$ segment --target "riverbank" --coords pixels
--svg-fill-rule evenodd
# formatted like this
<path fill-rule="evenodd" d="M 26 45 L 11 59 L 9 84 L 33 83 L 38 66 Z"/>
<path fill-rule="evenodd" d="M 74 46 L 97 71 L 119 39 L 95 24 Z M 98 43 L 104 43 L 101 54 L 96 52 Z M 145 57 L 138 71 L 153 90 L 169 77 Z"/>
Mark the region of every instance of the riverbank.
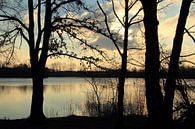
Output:
<path fill-rule="evenodd" d="M 0 129 L 114 129 L 114 127 L 115 121 L 113 117 L 95 117 L 77 116 L 73 116 L 75 115 L 66 117 L 58 118 L 50 118 L 40 123 L 35 124 L 28 121 L 28 119 L 8 120 L 0 120 Z M 147 117 L 143 116 L 138 116 L 133 115 L 124 117 L 124 128 L 122 129 L 148 129 L 147 126 Z M 192 121 L 186 121 L 188 122 L 180 121 L 175 121 L 175 124 L 173 129 L 194 129 L 195 125 L 195 123 Z"/>
<path fill-rule="evenodd" d="M 26 119 L 12 120 L 0 120 L 0 128 L 3 129 L 114 129 L 114 125 L 115 121 L 113 118 L 114 117 L 93 117 L 75 116 L 68 116 L 70 117 L 56 118 L 50 118 L 38 124 L 34 124 L 30 122 Z M 137 117 L 133 116 L 129 117 L 125 117 L 125 125 L 124 129 L 143 129 L 146 125 L 146 117 L 136 116 Z"/>
<path fill-rule="evenodd" d="M 46 70 L 45 74 L 45 78 L 50 77 L 95 77 L 101 78 L 118 77 L 120 73 L 119 71 L 58 71 Z M 8 69 L 4 70 L 0 70 L 0 78 L 31 78 L 31 73 L 30 69 L 26 70 L 12 69 Z M 141 72 L 134 72 L 128 71 L 126 75 L 127 78 L 144 78 L 145 76 L 143 71 Z M 179 78 L 190 79 L 195 79 L 195 72 L 193 71 L 189 71 L 187 72 L 183 72 L 181 76 L 179 76 Z M 166 78 L 166 74 L 161 72 L 160 75 L 161 78 Z"/>

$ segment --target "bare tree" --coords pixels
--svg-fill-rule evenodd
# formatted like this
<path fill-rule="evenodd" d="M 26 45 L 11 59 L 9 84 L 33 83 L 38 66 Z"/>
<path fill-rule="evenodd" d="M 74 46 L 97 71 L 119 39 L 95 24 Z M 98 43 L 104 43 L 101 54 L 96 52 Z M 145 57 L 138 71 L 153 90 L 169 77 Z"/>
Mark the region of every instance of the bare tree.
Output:
<path fill-rule="evenodd" d="M 158 30 L 158 23 L 159 25 L 157 18 L 157 1 L 155 0 L 151 0 L 147 1 L 145 0 L 141 0 L 142 6 L 143 4 L 144 16 L 145 36 L 146 47 L 145 64 L 145 78 L 146 96 L 147 104 L 148 114 L 150 126 L 152 126 L 154 128 L 159 127 L 161 124 L 161 120 L 162 116 L 161 111 L 162 113 L 163 96 L 161 92 L 161 90 L 159 82 L 159 68 L 160 70 L 159 56 L 160 52 L 159 51 Z"/>
<path fill-rule="evenodd" d="M 132 0 L 134 1 L 127 0 L 121 1 L 124 3 L 122 3 L 124 7 L 124 14 L 123 19 L 118 16 L 115 6 L 115 4 L 114 0 L 111 0 L 111 6 L 114 17 L 117 20 L 124 30 L 122 38 L 119 37 L 118 32 L 115 32 L 111 30 L 110 25 L 109 23 L 111 19 L 109 19 L 109 14 L 105 13 L 104 6 L 102 5 L 97 1 L 98 6 L 104 18 L 103 19 L 103 26 L 101 20 L 98 21 L 96 18 L 96 20 L 86 19 L 83 21 L 76 22 L 81 24 L 77 25 L 77 27 L 79 26 L 100 34 L 110 39 L 114 45 L 121 59 L 120 66 L 120 73 L 118 76 L 119 81 L 117 85 L 118 94 L 117 101 L 117 115 L 116 128 L 119 128 L 123 126 L 123 116 L 124 106 L 123 108 L 124 102 L 124 87 L 127 69 L 127 51 L 131 49 L 128 45 L 130 40 L 129 39 L 129 28 L 134 25 L 139 23 L 142 22 L 142 17 L 140 17 L 140 13 L 142 10 L 141 6 L 133 15 L 130 15 L 130 12 L 134 6 L 135 5 L 140 1 L 136 0 Z M 102 26 L 98 26 L 98 22 L 100 25 Z M 132 48 L 135 49 L 139 49 L 137 48 Z"/>
<path fill-rule="evenodd" d="M 168 127 L 172 127 L 173 111 L 173 104 L 174 94 L 176 86 L 176 82 L 179 76 L 179 60 L 182 47 L 185 28 L 186 22 L 188 17 L 190 6 L 193 0 L 183 0 L 182 3 L 180 11 L 180 13 L 177 25 L 175 36 L 173 41 L 173 45 L 172 52 L 170 57 L 169 68 L 166 83 L 165 89 L 164 106 L 164 118 Z"/>
<path fill-rule="evenodd" d="M 178 22 L 176 32 L 173 43 L 172 53 L 170 57 L 169 67 L 166 84 L 165 91 L 165 96 L 163 101 L 163 97 L 159 83 L 159 49 L 158 32 L 157 7 L 157 3 L 160 1 L 152 0 L 146 2 L 145 0 L 141 0 L 143 6 L 144 12 L 144 23 L 145 27 L 146 45 L 146 56 L 145 71 L 146 89 L 147 105 L 150 123 L 153 128 L 161 127 L 164 128 L 162 125 L 166 125 L 166 127 L 172 127 L 172 113 L 174 93 L 176 84 L 176 80 L 178 77 L 179 73 L 179 60 L 183 38 L 184 31 L 186 22 L 188 16 L 190 5 L 192 2 L 192 0 L 183 0 L 181 8 Z"/>
<path fill-rule="evenodd" d="M 9 4 L 5 4 L 1 10 L 0 15 L 0 22 L 8 27 L 3 27 L 3 32 L 1 35 L 1 42 L 13 42 L 15 43 L 18 36 L 21 36 L 22 40 L 24 40 L 28 45 L 29 49 L 30 61 L 32 72 L 33 87 L 32 100 L 30 116 L 30 120 L 37 121 L 44 119 L 45 117 L 43 113 L 43 81 L 45 69 L 46 62 L 51 53 L 53 49 L 51 39 L 52 34 L 53 30 L 53 23 L 57 17 L 62 16 L 61 12 L 62 10 L 66 13 L 68 13 L 67 5 L 80 5 L 82 1 L 78 0 L 39 0 L 35 1 L 31 0 L 26 1 L 19 0 L 15 1 L 9 1 Z M 28 14 L 25 14 L 27 10 Z"/>
<path fill-rule="evenodd" d="M 130 12 L 139 2 L 139 0 L 135 0 L 131 1 L 129 0 L 119 1 L 123 7 L 124 11 L 124 13 L 123 17 L 119 17 L 118 13 L 116 9 L 115 4 L 116 4 L 114 0 L 110 1 L 112 12 L 112 16 L 111 18 L 110 14 L 105 11 L 104 5 L 101 5 L 99 1 L 97 1 L 97 6 L 98 4 L 99 9 L 95 10 L 98 12 L 91 12 L 94 14 L 94 18 L 89 16 L 90 17 L 86 17 L 81 20 L 76 20 L 70 17 L 66 17 L 66 19 L 69 19 L 69 24 L 77 28 L 87 29 L 87 30 L 100 34 L 105 37 L 111 40 L 117 51 L 119 55 L 121 61 L 120 62 L 120 73 L 118 76 L 119 81 L 117 85 L 118 92 L 117 103 L 117 117 L 116 128 L 122 127 L 123 125 L 123 113 L 124 109 L 123 105 L 124 93 L 124 87 L 127 69 L 127 62 L 128 56 L 127 54 L 128 50 L 134 49 L 137 50 L 141 50 L 138 48 L 133 48 L 129 47 L 130 42 L 129 37 L 129 31 L 130 27 L 143 21 L 141 16 L 140 14 L 142 10 L 142 8 L 141 7 L 133 13 L 130 16 Z M 111 23 L 112 19 L 114 19 L 120 24 L 124 31 L 122 35 L 122 36 L 118 34 L 118 30 L 113 31 L 110 26 L 110 21 Z M 102 52 L 96 47 L 92 47 L 90 48 L 99 52 L 99 54 L 103 56 L 106 61 L 107 59 Z M 103 69 L 108 69 L 110 68 L 106 68 L 105 64 L 103 65 L 94 65 L 97 66 Z M 65 19 L 58 19 L 60 24 L 64 20 Z M 58 24 L 55 25 L 58 27 L 62 25 Z M 100 17 L 96 16 L 101 16 L 101 19 Z M 103 20 L 102 18 L 103 15 Z M 71 34 L 74 35 L 76 34 Z"/>

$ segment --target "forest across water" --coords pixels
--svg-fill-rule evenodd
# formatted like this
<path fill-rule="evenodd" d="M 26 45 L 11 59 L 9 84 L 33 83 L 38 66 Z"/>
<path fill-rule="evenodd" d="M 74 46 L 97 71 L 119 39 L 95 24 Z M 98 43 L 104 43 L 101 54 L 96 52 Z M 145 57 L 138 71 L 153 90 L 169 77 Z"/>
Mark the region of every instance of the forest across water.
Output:
<path fill-rule="evenodd" d="M 45 72 L 45 77 L 118 77 L 119 73 L 120 75 L 120 70 L 114 70 L 96 71 L 58 71 L 51 69 L 47 68 Z M 10 67 L 12 68 L 7 67 L 3 67 L 1 68 L 0 69 L 0 78 L 10 77 L 19 78 L 28 78 L 32 77 L 31 74 L 31 68 L 27 67 Z M 191 67 L 193 68 L 183 68 L 180 70 L 182 74 L 177 78 L 195 79 L 195 68 Z M 136 70 L 132 71 L 127 71 L 126 76 L 128 78 L 144 78 L 144 70 Z M 160 77 L 162 78 L 166 78 L 167 76 L 167 75 L 166 71 L 160 71 Z"/>

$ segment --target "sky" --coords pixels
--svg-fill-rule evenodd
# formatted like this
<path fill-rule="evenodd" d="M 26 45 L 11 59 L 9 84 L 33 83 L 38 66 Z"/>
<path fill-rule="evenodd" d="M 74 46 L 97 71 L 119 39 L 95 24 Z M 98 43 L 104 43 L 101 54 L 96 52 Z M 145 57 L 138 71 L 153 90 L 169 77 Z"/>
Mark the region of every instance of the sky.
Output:
<path fill-rule="evenodd" d="M 178 20 L 181 3 L 181 1 L 175 0 L 173 0 L 171 5 L 162 10 L 162 15 L 160 12 L 159 16 L 159 20 L 160 22 L 159 27 L 159 31 L 160 43 L 164 45 L 164 48 L 168 50 L 169 51 L 171 51 L 173 42 L 173 40 L 175 33 L 177 22 Z M 194 53 L 195 51 L 195 43 L 189 37 L 187 34 L 184 34 L 184 38 L 182 47 L 182 51 L 181 55 L 186 55 L 190 53 Z M 187 20 L 186 28 L 188 28 L 194 25 L 195 17 L 195 10 L 192 9 L 195 5 L 192 5 L 191 8 L 191 10 Z M 195 60 L 195 56 L 193 56 L 188 58 L 192 61 L 194 61 Z"/>
<path fill-rule="evenodd" d="M 167 0 L 164 2 L 160 3 L 158 7 L 159 9 L 158 15 L 159 23 L 159 41 L 161 45 L 162 45 L 164 50 L 171 52 L 172 44 L 175 32 L 175 30 L 178 18 L 180 6 L 181 6 L 181 1 L 179 0 Z M 110 40 L 101 35 L 92 33 L 93 32 L 86 32 L 87 38 L 87 40 L 90 44 L 97 45 L 99 49 L 106 51 L 110 57 L 116 60 L 114 61 L 119 61 L 118 53 L 113 44 Z M 143 40 L 140 37 L 141 35 L 139 31 L 137 26 L 132 26 L 129 30 L 129 38 L 129 46 L 131 47 L 135 47 L 143 44 Z M 17 46 L 18 47 L 15 57 L 16 62 L 19 63 L 25 63 L 29 62 L 29 60 L 28 47 L 26 43 L 23 43 L 21 47 Z M 191 39 L 185 34 L 184 39 L 182 51 L 182 55 L 184 55 L 195 52 L 195 43 L 193 43 Z M 51 66 L 51 64 L 56 63 L 64 66 L 69 68 L 74 62 L 79 62 L 72 59 L 62 57 L 57 59 L 52 58 L 51 60 L 49 57 L 47 64 L 49 66 Z M 123 29 L 119 22 L 118 23 L 116 19 L 114 19 L 110 25 L 111 30 L 114 31 L 118 31 L 119 35 L 123 36 Z M 144 63 L 144 51 L 140 52 L 136 51 L 132 51 L 128 53 L 130 53 L 130 57 L 140 61 L 140 62 Z M 118 0 L 114 0 L 115 2 L 116 11 L 119 17 L 122 18 L 124 13 L 123 3 L 122 2 Z M 106 11 L 108 15 L 113 16 L 112 12 L 111 3 L 101 2 L 104 0 L 99 0 L 102 5 L 102 8 Z M 195 18 L 195 10 L 191 11 L 190 15 L 189 15 L 186 27 L 188 28 L 194 24 Z M 97 5 L 96 0 L 86 0 L 86 4 L 87 3 L 91 6 L 97 7 Z M 130 15 L 134 14 L 136 10 L 140 7 L 140 4 L 139 4 L 133 8 L 132 12 L 130 12 Z M 80 17 L 90 16 L 91 14 L 87 12 L 85 12 L 79 16 L 82 16 Z M 193 56 L 188 58 L 192 61 L 195 60 L 195 56 Z M 25 14 L 23 20 L 28 23 L 28 21 L 26 21 L 26 17 L 29 15 Z M 70 46 L 75 48 L 80 49 L 79 48 L 78 44 L 77 46 Z M 140 25 L 142 30 L 144 29 L 143 24 Z M 96 11 L 102 16 L 101 12 Z M 85 54 L 89 55 L 90 53 L 85 52 Z M 100 17 L 101 20 L 104 17 Z M 77 64 L 76 67 L 80 67 Z M 142 12 L 140 15 L 143 16 Z"/>

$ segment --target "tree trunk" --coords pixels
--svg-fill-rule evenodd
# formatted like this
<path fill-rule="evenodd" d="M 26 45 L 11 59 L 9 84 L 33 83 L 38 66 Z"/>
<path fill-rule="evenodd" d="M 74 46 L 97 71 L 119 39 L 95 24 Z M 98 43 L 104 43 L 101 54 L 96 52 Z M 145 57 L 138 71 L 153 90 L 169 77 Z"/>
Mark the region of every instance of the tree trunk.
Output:
<path fill-rule="evenodd" d="M 51 0 L 46 0 L 45 3 L 45 15 L 44 28 L 44 32 L 41 52 L 39 54 L 39 42 L 35 49 L 34 48 L 34 35 L 33 31 L 34 31 L 32 28 L 34 28 L 33 15 L 32 1 L 30 0 L 29 0 L 30 4 L 29 5 L 30 10 L 31 8 L 31 16 L 30 20 L 31 20 L 29 27 L 30 25 L 32 26 L 31 28 L 32 30 L 29 33 L 30 37 L 30 52 L 31 62 L 32 72 L 33 86 L 32 101 L 30 118 L 31 120 L 40 122 L 39 121 L 44 119 L 45 117 L 43 111 L 43 80 L 46 62 L 47 60 L 47 56 L 49 45 L 49 41 L 51 33 L 51 26 L 52 28 L 51 21 L 52 16 L 51 9 Z M 39 41 L 40 43 L 40 40 Z"/>
<path fill-rule="evenodd" d="M 121 56 L 122 58 L 121 69 L 119 77 L 119 83 L 117 88 L 118 92 L 118 96 L 117 100 L 118 98 L 117 105 L 117 118 L 116 127 L 117 129 L 119 128 L 123 128 L 123 119 L 124 103 L 124 91 L 125 81 L 127 69 L 127 56 L 128 40 L 128 27 L 129 29 L 128 21 L 129 17 L 128 19 L 128 0 L 126 0 L 125 3 L 125 30 L 124 34 L 123 53 Z"/>
<path fill-rule="evenodd" d="M 179 64 L 179 59 L 181 51 L 183 39 L 183 37 L 185 26 L 189 12 L 190 7 L 192 0 L 183 0 L 178 21 L 177 28 L 176 27 L 176 32 L 173 43 L 172 53 L 170 59 L 168 74 L 165 89 L 164 107 L 164 118 L 166 122 L 166 125 L 170 126 L 168 127 L 172 126 L 172 121 L 173 113 L 172 108 L 173 110 L 173 105 L 174 93 L 176 85 L 176 79 L 178 78 Z"/>
<path fill-rule="evenodd" d="M 160 86 L 159 81 L 159 70 L 160 66 L 159 57 L 159 50 L 158 33 L 158 29 L 157 10 L 157 4 L 156 0 L 141 0 L 143 6 L 144 14 L 145 37 L 146 46 L 145 63 L 145 78 L 146 96 L 147 108 L 148 112 L 149 124 L 150 128 L 154 128 L 161 127 L 162 109 L 163 101 L 163 97 Z"/>
<path fill-rule="evenodd" d="M 125 84 L 126 70 L 127 72 L 126 67 L 126 58 L 124 55 L 122 58 L 122 62 L 121 69 L 119 77 L 119 81 L 117 89 L 118 91 L 118 95 L 117 100 L 118 98 L 117 105 L 117 117 L 116 128 L 119 129 L 117 128 L 122 128 L 123 126 L 123 117 L 124 105 L 124 101 L 123 103 L 124 99 L 124 86 Z"/>
<path fill-rule="evenodd" d="M 45 119 L 45 116 L 43 112 L 43 100 L 44 102 L 43 95 L 43 70 L 39 69 L 41 68 L 32 67 L 32 79 L 33 83 L 32 96 L 31 108 L 30 119 L 31 120 L 34 122 L 39 122 Z"/>

